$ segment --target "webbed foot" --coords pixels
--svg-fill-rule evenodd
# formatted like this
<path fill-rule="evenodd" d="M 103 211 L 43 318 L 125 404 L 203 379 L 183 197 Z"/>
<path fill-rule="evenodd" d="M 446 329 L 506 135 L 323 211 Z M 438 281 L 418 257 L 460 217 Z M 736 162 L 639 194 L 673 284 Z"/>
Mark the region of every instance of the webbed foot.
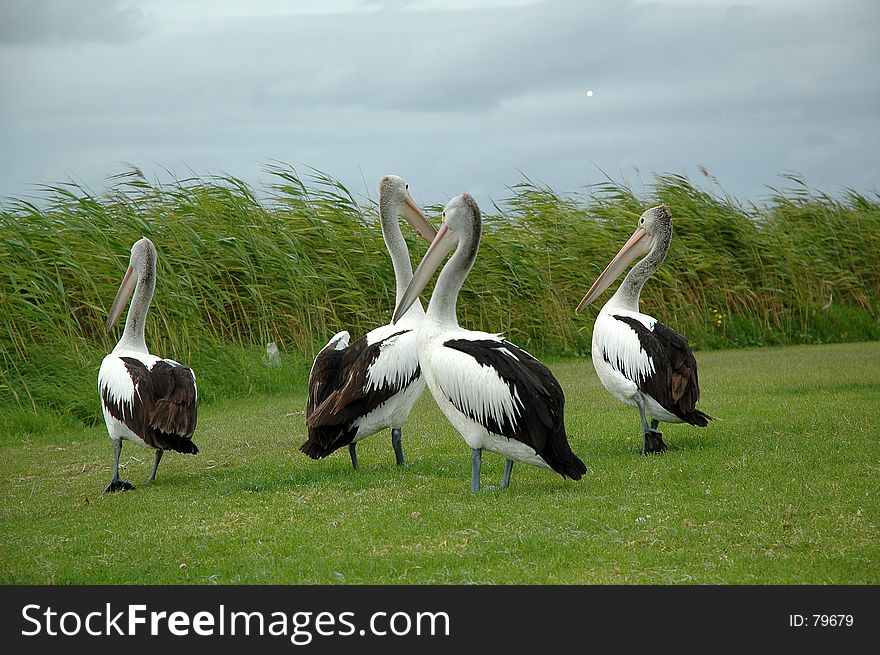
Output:
<path fill-rule="evenodd" d="M 663 440 L 662 432 L 655 429 L 649 429 L 644 434 L 644 448 L 643 453 L 646 455 L 654 453 L 660 453 L 667 450 L 667 446 Z"/>
<path fill-rule="evenodd" d="M 114 492 L 133 490 L 134 487 L 129 481 L 116 478 L 110 481 L 108 485 L 105 489 L 103 493 L 116 493 Z"/>

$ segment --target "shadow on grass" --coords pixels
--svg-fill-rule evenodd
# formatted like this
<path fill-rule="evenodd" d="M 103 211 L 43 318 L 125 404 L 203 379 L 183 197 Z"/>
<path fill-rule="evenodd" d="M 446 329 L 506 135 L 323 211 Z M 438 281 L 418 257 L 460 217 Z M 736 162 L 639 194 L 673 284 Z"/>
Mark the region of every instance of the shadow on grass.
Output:
<path fill-rule="evenodd" d="M 389 482 L 407 473 L 411 469 L 399 469 L 394 465 L 371 468 L 362 466 L 361 470 L 355 471 L 341 463 L 322 467 L 316 465 L 312 467 L 283 469 L 284 468 L 260 469 L 253 466 L 238 464 L 195 471 L 190 474 L 180 473 L 158 478 L 154 486 L 188 488 L 195 483 L 216 488 L 223 495 L 242 493 L 271 493 L 306 487 L 333 487 L 349 491 L 368 490 L 387 486 Z"/>
<path fill-rule="evenodd" d="M 172 470 L 160 471 L 156 483 L 146 484 L 149 467 L 144 466 L 143 481 L 132 471 L 127 476 L 135 486 L 135 493 L 152 489 L 184 494 L 196 487 L 226 496 L 312 491 L 328 491 L 342 496 L 360 492 L 397 489 L 415 492 L 423 485 L 441 485 L 452 490 L 455 495 L 470 496 L 470 458 L 468 449 L 463 447 L 452 454 L 411 455 L 409 465 L 398 467 L 388 453 L 376 451 L 361 457 L 361 468 L 357 472 L 351 468 L 347 452 L 342 451 L 322 460 L 311 461 L 295 450 L 278 450 L 270 461 L 238 461 L 232 456 L 211 467 L 202 463 L 190 470 L 176 467 Z M 542 470 L 538 474 L 528 464 L 515 465 L 511 489 L 478 494 L 487 497 L 551 496 L 558 493 L 569 493 L 574 486 L 590 487 L 596 471 L 606 466 L 601 462 L 631 460 L 635 466 L 650 462 L 662 465 L 663 460 L 675 460 L 690 453 L 715 449 L 718 445 L 708 432 L 694 428 L 667 430 L 664 435 L 669 449 L 666 453 L 645 457 L 641 452 L 641 436 L 637 434 L 610 439 L 595 440 L 586 448 L 584 442 L 572 445 L 589 469 L 581 482 L 565 480 L 556 473 Z M 483 486 L 500 485 L 504 459 L 493 453 L 486 453 L 482 474 Z"/>
<path fill-rule="evenodd" d="M 444 463 L 441 467 L 426 461 L 405 467 L 398 467 L 394 464 L 363 467 L 357 472 L 340 462 L 331 466 L 298 468 L 287 471 L 281 469 L 263 470 L 240 466 L 173 474 L 159 478 L 151 485 L 135 483 L 136 491 L 149 489 L 190 492 L 195 484 L 203 488 L 210 488 L 219 496 L 233 496 L 243 494 L 276 494 L 295 491 L 327 491 L 340 496 L 372 491 L 392 490 L 417 492 L 424 485 L 451 489 L 452 497 L 496 499 L 532 497 L 545 498 L 558 494 L 569 494 L 576 485 L 589 486 L 591 476 L 589 472 L 581 482 L 566 480 L 551 471 L 541 471 L 537 480 L 530 471 L 527 479 L 522 479 L 523 463 L 515 467 L 511 488 L 506 490 L 489 490 L 473 495 L 470 491 L 469 461 L 456 465 Z M 501 458 L 496 465 L 483 467 L 483 486 L 499 486 L 502 475 Z"/>

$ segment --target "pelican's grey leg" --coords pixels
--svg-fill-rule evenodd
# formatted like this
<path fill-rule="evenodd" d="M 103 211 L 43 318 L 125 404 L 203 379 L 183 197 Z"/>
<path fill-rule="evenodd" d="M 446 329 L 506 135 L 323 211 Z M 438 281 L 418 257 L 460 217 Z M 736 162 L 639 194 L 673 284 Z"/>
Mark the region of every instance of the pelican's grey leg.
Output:
<path fill-rule="evenodd" d="M 391 432 L 392 438 L 392 443 L 395 455 L 397 465 L 401 466 L 405 465 L 404 456 L 402 446 L 402 428 L 393 428 Z"/>
<path fill-rule="evenodd" d="M 356 450 L 356 443 L 352 442 L 349 446 L 349 452 L 353 469 L 355 470 L 359 470 L 358 460 Z"/>
<path fill-rule="evenodd" d="M 664 451 L 668 448 L 662 438 L 662 433 L 655 428 L 660 422 L 654 419 L 651 426 L 648 425 L 644 404 L 644 397 L 640 391 L 636 391 L 634 398 L 639 410 L 644 439 L 644 445 L 643 452 L 645 455 Z"/>
<path fill-rule="evenodd" d="M 148 479 L 148 483 L 152 483 L 156 479 L 156 475 L 159 464 L 165 450 L 161 449 L 157 449 L 155 459 L 154 466 L 151 474 Z"/>
<path fill-rule="evenodd" d="M 114 439 L 114 465 L 113 476 L 110 482 L 103 492 L 105 493 L 129 490 L 134 488 L 130 482 L 120 479 L 119 474 L 119 462 L 122 446 L 122 438 Z"/>
<path fill-rule="evenodd" d="M 473 494 L 480 490 L 480 475 L 482 459 L 482 449 L 472 449 L 472 471 L 471 490 Z"/>
<path fill-rule="evenodd" d="M 514 462 L 513 460 L 507 459 L 505 465 L 505 467 L 501 484 L 501 488 L 504 489 L 509 488 L 510 484 L 510 480 Z"/>
<path fill-rule="evenodd" d="M 633 397 L 639 410 L 643 434 L 647 433 L 649 429 L 644 406 L 644 400 L 643 396 L 641 392 L 637 390 Z"/>

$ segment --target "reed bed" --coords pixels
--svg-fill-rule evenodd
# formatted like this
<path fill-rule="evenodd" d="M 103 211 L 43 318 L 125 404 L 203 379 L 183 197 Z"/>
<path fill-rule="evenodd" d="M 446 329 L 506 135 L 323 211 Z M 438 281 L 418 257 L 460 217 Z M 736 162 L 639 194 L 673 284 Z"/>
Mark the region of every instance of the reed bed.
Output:
<path fill-rule="evenodd" d="M 68 412 L 85 421 L 96 420 L 92 399 L 96 368 L 119 334 L 102 332 L 107 310 L 126 267 L 132 242 L 145 235 L 153 240 L 159 252 L 158 284 L 147 328 L 147 340 L 154 352 L 201 365 L 201 380 L 215 382 L 213 395 L 245 394 L 261 384 L 269 388 L 283 378 L 259 372 L 259 350 L 272 340 L 298 365 L 298 381 L 311 355 L 332 333 L 345 328 L 356 336 L 388 320 L 394 300 L 394 278 L 378 225 L 375 202 L 357 199 L 335 179 L 314 170 L 302 177 L 292 167 L 278 165 L 268 169 L 272 182 L 259 192 L 232 176 L 147 181 L 137 168 L 118 174 L 100 195 L 72 182 L 42 187 L 34 199 L 6 199 L 0 206 L 0 406 Z M 573 310 L 593 280 L 633 230 L 640 211 L 661 201 L 673 212 L 675 234 L 669 258 L 643 292 L 643 307 L 688 336 L 695 349 L 880 339 L 880 198 L 846 190 L 835 196 L 813 192 L 794 175 L 762 205 L 744 204 L 715 189 L 704 191 L 682 176 L 663 174 L 641 196 L 623 184 L 608 182 L 581 193 L 562 195 L 526 180 L 510 188 L 508 197 L 484 209 L 485 230 L 480 256 L 459 300 L 459 320 L 469 327 L 501 332 L 541 356 L 587 355 L 596 306 L 576 317 Z M 425 243 L 409 238 L 414 259 L 424 253 Z M 438 218 L 439 206 L 428 211 Z"/>

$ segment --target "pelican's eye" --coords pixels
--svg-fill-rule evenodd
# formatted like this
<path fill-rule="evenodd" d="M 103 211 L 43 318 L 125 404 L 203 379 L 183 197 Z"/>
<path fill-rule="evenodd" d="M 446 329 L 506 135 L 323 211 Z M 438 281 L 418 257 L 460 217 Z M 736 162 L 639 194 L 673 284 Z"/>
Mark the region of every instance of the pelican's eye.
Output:
<path fill-rule="evenodd" d="M 405 189 L 408 190 L 408 183 L 405 184 Z"/>

